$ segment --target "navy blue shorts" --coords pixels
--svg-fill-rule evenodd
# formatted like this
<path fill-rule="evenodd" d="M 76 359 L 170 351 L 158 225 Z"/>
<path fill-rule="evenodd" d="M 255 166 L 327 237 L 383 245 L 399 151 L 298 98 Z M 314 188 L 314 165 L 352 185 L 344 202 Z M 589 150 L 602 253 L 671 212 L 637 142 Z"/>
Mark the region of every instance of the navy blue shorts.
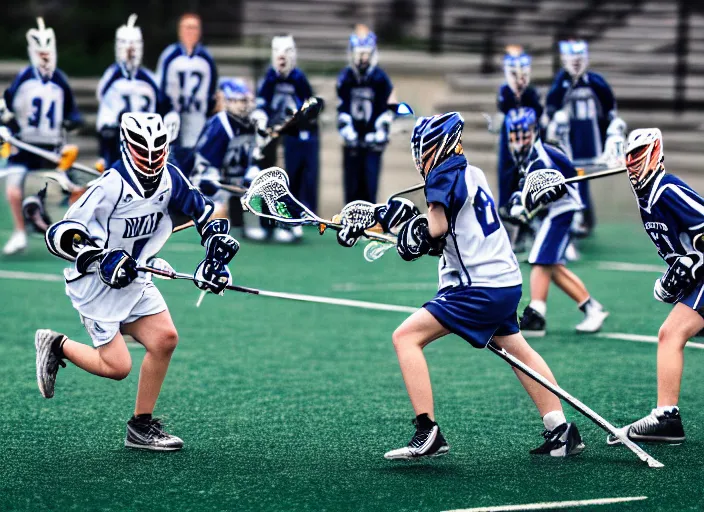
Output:
<path fill-rule="evenodd" d="M 462 286 L 447 288 L 438 292 L 434 299 L 424 304 L 424 308 L 434 316 L 446 329 L 460 336 L 476 348 L 484 348 L 491 340 L 493 336 L 506 336 L 520 332 L 518 323 L 517 310 L 522 293 L 522 285 L 510 287 L 497 288 Z"/>
<path fill-rule="evenodd" d="M 688 306 L 692 309 L 698 312 L 704 318 L 704 283 L 701 283 L 696 286 L 692 292 L 679 301 L 680 302 Z"/>
<path fill-rule="evenodd" d="M 529 264 L 534 265 L 547 265 L 566 264 L 565 252 L 571 237 L 571 226 L 575 211 L 569 211 L 560 214 L 553 217 L 549 215 L 543 220 L 535 235 L 535 240 L 528 259 Z"/>

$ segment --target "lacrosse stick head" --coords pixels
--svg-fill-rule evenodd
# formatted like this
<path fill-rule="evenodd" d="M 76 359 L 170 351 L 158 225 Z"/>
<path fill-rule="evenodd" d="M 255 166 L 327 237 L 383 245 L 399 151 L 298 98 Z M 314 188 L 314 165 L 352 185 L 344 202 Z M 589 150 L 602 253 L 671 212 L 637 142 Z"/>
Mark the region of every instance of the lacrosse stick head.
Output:
<path fill-rule="evenodd" d="M 320 220 L 315 214 L 293 196 L 289 189 L 289 183 L 287 174 L 282 168 L 273 167 L 261 171 L 253 180 L 245 195 L 241 199 L 243 208 L 257 216 L 267 218 L 290 225 L 300 225 L 316 223 Z"/>
<path fill-rule="evenodd" d="M 530 216 L 539 209 L 535 207 L 541 204 L 540 200 L 542 196 L 560 186 L 565 184 L 565 179 L 561 172 L 554 169 L 542 169 L 531 172 L 525 177 L 525 181 L 523 189 L 521 193 L 521 203 Z"/>
<path fill-rule="evenodd" d="M 366 201 L 361 200 L 357 200 L 351 202 L 344 206 L 340 213 L 332 217 L 332 222 L 341 225 L 342 227 L 351 226 L 355 226 L 360 227 L 365 230 L 373 230 L 377 225 L 376 212 L 380 205 L 376 205 Z M 323 234 L 328 227 L 326 223 L 323 223 L 319 225 L 319 234 Z M 380 227 L 378 232 L 384 232 Z"/>

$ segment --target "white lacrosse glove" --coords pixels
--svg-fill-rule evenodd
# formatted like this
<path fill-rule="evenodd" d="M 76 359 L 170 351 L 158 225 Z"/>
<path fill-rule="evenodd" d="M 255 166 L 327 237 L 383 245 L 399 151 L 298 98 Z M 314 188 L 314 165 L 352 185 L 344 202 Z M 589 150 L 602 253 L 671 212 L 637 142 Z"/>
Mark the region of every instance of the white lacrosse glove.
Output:
<path fill-rule="evenodd" d="M 6 124 L 10 122 L 14 118 L 14 114 L 9 109 L 4 98 L 0 98 L 0 124 Z"/>
<path fill-rule="evenodd" d="M 358 135 L 356 131 L 353 126 L 353 122 L 351 116 L 345 113 L 340 113 L 338 116 L 338 131 L 343 140 L 346 145 L 355 145 L 358 140 Z"/>
<path fill-rule="evenodd" d="M 5 142 L 9 140 L 12 136 L 12 134 L 9 128 L 5 126 L 0 126 L 0 142 Z"/>
<path fill-rule="evenodd" d="M 386 111 L 377 118 L 374 125 L 375 131 L 365 135 L 365 142 L 370 144 L 383 145 L 389 141 L 389 135 L 391 124 L 393 120 L 393 115 L 390 111 Z"/>
<path fill-rule="evenodd" d="M 177 140 L 180 130 L 180 125 L 181 123 L 179 114 L 174 111 L 171 111 L 165 115 L 163 119 L 166 129 L 169 134 L 169 142 L 172 143 Z"/>
<path fill-rule="evenodd" d="M 526 210 L 521 201 L 521 192 L 517 191 L 512 194 L 509 200 L 508 204 L 509 206 L 508 211 L 509 217 L 516 220 L 520 223 L 527 223 L 529 219 L 528 214 Z"/>
<path fill-rule="evenodd" d="M 625 165 L 625 143 L 626 123 L 621 118 L 617 117 L 610 122 L 606 132 L 607 137 L 605 141 L 603 153 L 597 160 L 598 163 L 603 164 L 607 167 L 612 168 L 620 167 Z"/>

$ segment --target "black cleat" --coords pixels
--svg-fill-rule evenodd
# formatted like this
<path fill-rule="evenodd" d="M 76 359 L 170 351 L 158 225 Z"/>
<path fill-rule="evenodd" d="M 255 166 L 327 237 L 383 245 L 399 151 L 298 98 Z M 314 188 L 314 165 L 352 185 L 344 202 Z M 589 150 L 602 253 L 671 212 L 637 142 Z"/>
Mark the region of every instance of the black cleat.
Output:
<path fill-rule="evenodd" d="M 413 423 L 416 427 L 416 431 L 413 437 L 407 446 L 387 452 L 383 457 L 389 460 L 410 460 L 425 457 L 436 457 L 444 455 L 448 453 L 450 448 L 440 431 L 439 426 L 428 418 L 427 414 L 423 414 L 414 419 Z"/>
<path fill-rule="evenodd" d="M 563 423 L 551 431 L 545 429 L 542 435 L 546 440 L 540 447 L 530 450 L 530 454 L 550 455 L 554 457 L 566 457 L 580 454 L 585 448 L 585 447 L 576 425 L 572 423 Z"/>
<path fill-rule="evenodd" d="M 183 440 L 164 431 L 163 426 L 160 420 L 156 418 L 140 418 L 132 417 L 127 423 L 125 443 L 125 447 L 157 451 L 175 451 L 180 450 L 183 446 Z"/>
<path fill-rule="evenodd" d="M 673 410 L 662 414 L 658 416 L 654 412 L 635 422 L 622 428 L 622 430 L 628 435 L 628 438 L 635 442 L 656 443 L 680 444 L 684 442 L 686 438 L 682 423 L 681 417 L 678 410 Z M 622 443 L 617 437 L 610 434 L 607 438 L 607 444 L 614 446 Z"/>
<path fill-rule="evenodd" d="M 519 322 L 519 327 L 524 337 L 541 337 L 545 336 L 546 330 L 546 321 L 544 316 L 534 309 L 527 305 Z"/>
<path fill-rule="evenodd" d="M 60 345 L 66 338 L 63 334 L 47 329 L 38 329 L 35 334 L 36 364 L 36 371 L 37 383 L 41 394 L 46 398 L 52 398 L 54 395 L 55 381 L 59 366 L 66 367 L 65 363 L 61 357 L 57 355 L 56 346 Z"/>

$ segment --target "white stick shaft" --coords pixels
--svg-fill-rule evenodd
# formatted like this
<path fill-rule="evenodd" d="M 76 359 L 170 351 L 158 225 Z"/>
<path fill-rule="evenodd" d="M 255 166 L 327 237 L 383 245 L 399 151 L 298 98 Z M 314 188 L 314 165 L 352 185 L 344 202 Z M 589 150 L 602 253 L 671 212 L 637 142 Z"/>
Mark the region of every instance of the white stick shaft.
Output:
<path fill-rule="evenodd" d="M 564 183 L 573 183 L 591 180 L 614 175 L 622 173 L 626 171 L 626 167 L 620 167 L 618 168 L 610 169 L 598 172 L 587 174 L 566 179 Z"/>
<path fill-rule="evenodd" d="M 31 144 L 22 141 L 12 136 L 8 136 L 5 141 L 18 148 L 34 154 L 55 164 L 59 163 L 61 159 L 60 155 L 54 152 L 43 149 Z M 102 174 L 96 170 L 75 162 L 70 166 L 77 170 L 99 177 Z"/>
<path fill-rule="evenodd" d="M 552 383 L 543 376 L 535 371 L 507 352 L 503 349 L 496 346 L 492 342 L 487 346 L 490 350 L 506 361 L 512 366 L 516 368 L 568 403 L 579 412 L 591 420 L 603 429 L 618 438 L 621 442 L 638 456 L 643 461 L 647 462 L 650 467 L 663 467 L 663 464 L 656 460 L 628 438 L 626 433 L 618 429 L 579 400 L 568 393 L 563 389 L 557 385 Z"/>

